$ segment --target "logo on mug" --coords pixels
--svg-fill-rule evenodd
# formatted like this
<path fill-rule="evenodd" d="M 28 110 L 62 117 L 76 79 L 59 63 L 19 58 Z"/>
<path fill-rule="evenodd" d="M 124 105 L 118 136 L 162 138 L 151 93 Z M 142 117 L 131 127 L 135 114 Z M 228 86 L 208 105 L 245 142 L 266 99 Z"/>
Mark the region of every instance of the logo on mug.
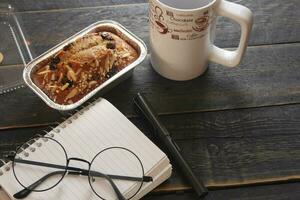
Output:
<path fill-rule="evenodd" d="M 192 29 L 198 32 L 202 32 L 202 31 L 206 30 L 209 25 L 209 14 L 207 10 L 206 12 L 204 12 L 203 16 L 200 17 L 195 20 L 195 25 L 191 28 L 194 28 Z"/>
<path fill-rule="evenodd" d="M 154 16 L 155 20 L 155 25 L 159 33 L 164 34 L 166 34 L 168 31 L 168 27 L 166 23 L 164 21 L 163 13 L 162 9 L 158 6 L 155 6 L 154 12 L 155 12 Z"/>

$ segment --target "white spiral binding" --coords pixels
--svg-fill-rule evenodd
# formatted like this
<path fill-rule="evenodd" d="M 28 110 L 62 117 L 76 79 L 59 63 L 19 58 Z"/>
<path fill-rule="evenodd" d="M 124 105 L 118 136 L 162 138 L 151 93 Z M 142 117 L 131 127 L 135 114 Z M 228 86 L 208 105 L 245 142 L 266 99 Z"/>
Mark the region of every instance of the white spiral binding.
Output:
<path fill-rule="evenodd" d="M 20 85 L 16 85 L 18 86 L 11 87 L 7 89 L 2 90 L 0 91 L 0 95 L 9 93 L 10 92 L 14 91 L 18 89 L 23 88 L 26 86 L 22 84 Z"/>
<path fill-rule="evenodd" d="M 98 102 L 101 101 L 98 99 L 92 99 L 95 101 L 87 103 L 90 105 L 88 105 L 83 107 L 79 110 L 75 108 L 76 113 L 72 114 L 68 112 L 69 118 L 67 118 L 61 117 L 64 121 L 60 123 L 60 122 L 53 123 L 58 125 L 56 127 L 50 126 L 48 126 L 52 129 L 50 131 L 42 130 L 42 132 L 46 134 L 42 135 L 40 134 L 36 134 L 34 138 L 46 136 L 46 137 L 53 138 L 55 137 L 55 133 L 60 133 L 62 129 L 66 128 L 68 124 L 70 124 L 86 111 L 88 110 Z M 42 146 L 42 143 L 35 141 L 34 142 L 30 144 L 31 140 L 26 143 L 23 143 L 29 145 L 25 148 L 21 148 L 21 146 L 19 149 L 23 155 L 23 156 L 27 157 L 29 156 L 29 152 L 33 153 L 36 149 L 37 148 Z M 0 176 L 4 175 L 5 172 L 10 171 L 11 167 L 11 163 L 10 161 L 6 162 L 2 159 L 0 159 L 0 172 Z M 47 142 L 47 138 L 43 138 L 43 142 Z"/>

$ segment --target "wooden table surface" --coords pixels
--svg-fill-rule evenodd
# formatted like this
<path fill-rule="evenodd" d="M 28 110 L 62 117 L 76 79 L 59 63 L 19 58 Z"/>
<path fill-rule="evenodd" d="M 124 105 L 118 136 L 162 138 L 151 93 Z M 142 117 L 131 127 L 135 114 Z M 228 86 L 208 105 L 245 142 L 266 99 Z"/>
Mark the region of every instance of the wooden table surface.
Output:
<path fill-rule="evenodd" d="M 198 177 L 202 179 L 210 191 L 206 199 L 223 200 L 276 199 L 300 199 L 300 156 L 300 7 L 300 0 L 232 0 L 250 8 L 254 15 L 254 24 L 247 52 L 240 67 L 231 69 L 211 63 L 207 72 L 202 76 L 188 82 L 175 82 L 164 79 L 152 70 L 149 59 L 135 69 L 133 76 L 103 96 L 112 103 L 147 135 L 151 135 L 151 128 L 134 112 L 132 98 L 138 92 L 143 92 L 150 100 L 181 149 L 183 154 Z M 92 23 L 99 20 L 110 19 L 118 21 L 144 40 L 148 44 L 148 29 L 147 14 L 148 4 L 146 0 L 63 0 L 42 1 L 36 0 L 10 0 L 17 9 L 16 13 L 34 57 Z M 48 107 L 28 87 L 0 96 L 0 157 L 12 150 L 32 136 L 46 130 L 57 121 L 62 121 L 63 114 Z M 147 195 L 144 199 L 155 200 L 170 198 L 178 200 L 196 199 L 195 195 L 175 166 L 172 177 L 153 192 Z M 217 27 L 216 45 L 231 49 L 237 46 L 241 34 L 238 25 L 224 18 L 220 18 Z M 19 59 L 13 59 L 11 54 L 12 59 L 4 61 L 6 66 L 1 66 L 1 73 L 11 73 L 11 70 L 23 70 Z M 6 13 L 0 13 L 0 17 Z"/>

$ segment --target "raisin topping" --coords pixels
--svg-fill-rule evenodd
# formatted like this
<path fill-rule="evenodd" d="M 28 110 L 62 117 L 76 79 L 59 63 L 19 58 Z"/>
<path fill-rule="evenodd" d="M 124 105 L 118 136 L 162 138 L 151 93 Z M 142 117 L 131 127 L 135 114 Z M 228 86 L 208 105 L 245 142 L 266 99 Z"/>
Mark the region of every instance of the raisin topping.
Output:
<path fill-rule="evenodd" d="M 69 44 L 65 46 L 64 45 L 63 50 L 66 51 L 70 50 L 71 46 L 73 45 L 71 44 Z"/>
<path fill-rule="evenodd" d="M 106 48 L 111 49 L 115 49 L 116 47 L 116 46 L 115 42 L 109 42 L 106 44 Z"/>
<path fill-rule="evenodd" d="M 57 65 L 60 61 L 60 58 L 57 56 L 52 58 L 51 59 L 49 63 L 49 69 L 52 70 L 56 70 L 57 68 L 56 63 Z"/>
<path fill-rule="evenodd" d="M 55 64 L 51 61 L 49 64 L 49 69 L 52 70 L 56 70 L 57 68 L 56 64 Z"/>
<path fill-rule="evenodd" d="M 59 105 L 67 105 L 77 102 L 106 81 L 112 79 L 121 70 L 128 66 L 138 58 L 138 53 L 130 44 L 114 33 L 106 30 L 89 33 L 73 42 L 65 45 L 60 48 L 60 51 L 49 57 L 42 62 L 37 71 L 33 75 L 32 73 L 34 83 L 51 99 Z"/>
<path fill-rule="evenodd" d="M 62 85 L 63 84 L 67 83 L 68 78 L 64 75 L 62 79 L 61 80 Z"/>
<path fill-rule="evenodd" d="M 67 83 L 70 85 L 67 87 L 72 87 L 73 83 L 73 81 L 68 79 L 65 75 L 62 79 L 61 83 L 62 83 L 63 85 Z"/>
<path fill-rule="evenodd" d="M 69 82 L 69 86 L 67 87 L 72 87 L 73 85 L 73 81 L 68 79 L 67 82 L 68 84 Z"/>
<path fill-rule="evenodd" d="M 107 40 L 113 40 L 112 36 L 110 35 L 108 34 L 110 33 L 105 32 L 101 32 L 101 35 L 102 39 Z"/>
<path fill-rule="evenodd" d="M 115 67 L 114 67 L 106 74 L 106 78 L 109 78 L 113 76 L 117 73 L 118 73 L 118 69 Z"/>
<path fill-rule="evenodd" d="M 60 62 L 60 58 L 57 56 L 51 59 L 51 61 L 52 63 L 57 64 Z"/>
<path fill-rule="evenodd" d="M 91 80 L 99 80 L 100 78 L 100 76 L 96 74 L 93 74 Z"/>

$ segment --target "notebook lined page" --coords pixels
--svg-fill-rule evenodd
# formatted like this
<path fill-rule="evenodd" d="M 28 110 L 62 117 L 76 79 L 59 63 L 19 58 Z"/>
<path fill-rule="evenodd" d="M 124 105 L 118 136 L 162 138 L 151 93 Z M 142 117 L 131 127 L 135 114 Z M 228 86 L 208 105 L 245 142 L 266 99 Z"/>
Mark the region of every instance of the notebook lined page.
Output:
<path fill-rule="evenodd" d="M 123 115 L 105 99 L 101 99 L 98 103 L 90 107 L 85 108 L 82 115 L 77 114 L 58 127 L 60 132 L 55 134 L 54 139 L 60 142 L 64 147 L 69 157 L 76 157 L 91 161 L 98 152 L 109 147 L 123 147 L 127 148 L 136 154 L 143 164 L 145 175 L 149 174 L 154 167 L 165 159 L 166 155 L 158 148 Z M 85 199 L 99 199 L 92 191 L 86 176 L 75 176 L 67 175 L 57 186 L 49 191 L 43 192 L 35 192 L 30 195 L 30 199 L 34 200 L 42 198 L 46 196 L 49 199 L 76 199 L 80 200 Z M 137 159 L 125 150 L 122 152 L 116 149 L 112 149 L 109 153 L 105 152 L 106 154 L 102 153 L 103 157 L 97 157 L 99 162 L 94 166 L 101 168 L 102 173 L 108 173 L 116 175 L 127 175 L 132 176 L 141 174 L 139 170 Z M 30 154 L 30 159 L 37 160 L 47 157 L 49 163 L 53 162 L 57 164 L 58 152 L 51 147 L 49 143 L 45 143 L 43 147 Z M 139 185 L 138 182 L 113 180 L 117 182 L 118 187 L 123 194 L 129 193 L 137 189 Z M 23 188 L 12 178 L 11 172 L 5 175 L 13 184 L 7 185 L 6 190 L 11 195 Z M 100 191 L 103 196 L 107 197 L 113 192 L 111 187 L 104 183 L 95 181 L 94 185 L 96 189 Z M 88 164 L 83 162 L 71 161 L 69 166 L 73 166 L 88 169 Z M 34 182 L 38 176 L 33 173 L 26 176 L 28 182 Z M 0 182 L 5 188 L 5 183 L 1 182 L 5 176 Z M 27 174 L 26 169 L 23 174 Z"/>

